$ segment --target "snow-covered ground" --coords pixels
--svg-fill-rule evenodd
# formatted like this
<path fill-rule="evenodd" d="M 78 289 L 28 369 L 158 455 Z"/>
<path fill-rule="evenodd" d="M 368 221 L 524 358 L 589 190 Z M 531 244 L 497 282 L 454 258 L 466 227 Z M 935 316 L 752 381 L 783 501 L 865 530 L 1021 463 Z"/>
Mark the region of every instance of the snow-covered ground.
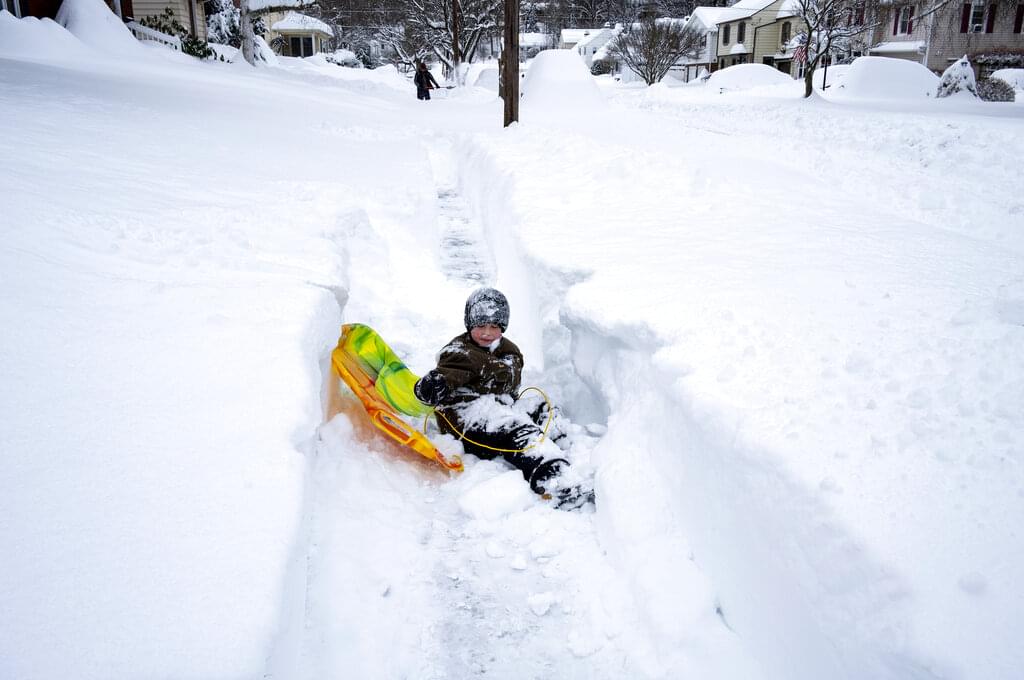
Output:
<path fill-rule="evenodd" d="M 125 40 L 94 0 L 75 0 L 73 30 L 0 12 L 0 320 L 0 382 L 0 678 L 692 678 L 717 679 L 924 678 L 1011 680 L 1024 668 L 1024 537 L 1024 196 L 1020 189 L 1024 107 L 1019 104 L 873 98 L 837 91 L 803 102 L 800 83 L 724 93 L 706 86 L 618 88 L 606 78 L 598 95 L 555 65 L 532 73 L 520 125 L 501 129 L 501 103 L 489 90 L 468 88 L 425 103 L 395 70 L 344 69 L 321 61 L 282 59 L 274 69 L 196 60 Z M 329 371 L 328 357 L 344 321 L 373 325 L 420 374 L 461 326 L 463 300 L 480 283 L 498 286 L 513 303 L 509 335 L 526 352 L 528 383 L 544 387 L 590 435 L 579 435 L 574 455 L 596 469 L 597 511 L 557 512 L 533 497 L 515 471 L 467 457 L 467 472 L 453 478 L 378 436 Z M 585 109 L 558 99 L 558 87 L 608 100 Z"/>

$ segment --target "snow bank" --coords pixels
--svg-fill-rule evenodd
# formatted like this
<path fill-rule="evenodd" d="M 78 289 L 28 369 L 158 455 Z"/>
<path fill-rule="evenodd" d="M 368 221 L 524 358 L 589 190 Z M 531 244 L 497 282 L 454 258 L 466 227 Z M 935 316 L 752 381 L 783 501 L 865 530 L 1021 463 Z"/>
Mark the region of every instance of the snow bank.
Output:
<path fill-rule="evenodd" d="M 939 77 L 932 73 L 921 64 L 901 59 L 881 57 L 859 57 L 850 65 L 842 83 L 831 92 L 842 96 L 870 99 L 910 99 L 934 97 L 939 83 Z"/>
<path fill-rule="evenodd" d="M 723 92 L 728 91 L 746 90 L 769 86 L 793 84 L 793 79 L 775 68 L 762 64 L 738 64 L 712 73 L 707 82 L 707 86 L 712 89 L 716 89 Z"/>
<path fill-rule="evenodd" d="M 1024 567 L 1024 548 L 1011 519 L 1024 513 L 1023 481 L 1017 461 L 1024 425 L 1023 334 L 1015 319 L 1021 281 L 1021 215 L 1013 160 L 1022 152 L 1016 119 L 934 116 L 737 101 L 711 108 L 703 102 L 678 104 L 679 131 L 650 130 L 647 116 L 596 116 L 572 131 L 524 127 L 468 156 L 486 216 L 520 237 L 511 247 L 496 237 L 494 252 L 521 252 L 520 270 L 500 262 L 548 325 L 542 334 L 549 367 L 569 363 L 587 388 L 569 400 L 576 415 L 606 417 L 609 431 L 595 451 L 603 544 L 624 572 L 646 574 L 632 589 L 648 633 L 661 649 L 686 649 L 690 630 L 714 631 L 711 610 L 741 638 L 763 678 L 1013 678 L 1024 659 L 1015 638 L 1024 591 L 1011 575 Z M 781 200 L 780 187 L 794 185 L 822 199 L 811 204 Z M 664 603 L 687 623 L 674 628 L 660 623 Z M 606 129 L 631 129 L 630 144 L 609 143 Z M 981 207 L 975 197 L 988 193 L 1008 197 Z M 661 566 L 687 562 L 687 570 L 669 574 Z M 826 152 L 828 170 L 807 161 Z M 903 193 L 910 176 L 921 192 Z"/>
<path fill-rule="evenodd" d="M 876 111 L 869 104 L 816 106 L 683 88 L 616 92 L 622 106 L 499 131 L 500 107 L 492 100 L 423 105 L 393 68 L 367 72 L 291 59 L 272 71 L 202 64 L 91 65 L 87 72 L 15 60 L 0 70 L 0 118 L 18 134 L 0 135 L 4 205 L 0 214 L 1 334 L 0 418 L 0 675 L 19 679 L 525 677 L 898 680 L 914 677 L 1009 680 L 1024 666 L 1018 623 L 1024 603 L 1020 450 L 1024 450 L 1024 296 L 1019 117 L 1011 107 L 978 107 L 994 113 Z M 332 387 L 325 362 L 342 319 L 376 326 L 416 373 L 431 367 L 438 348 L 460 331 L 467 256 L 459 227 L 477 225 L 482 273 L 512 300 L 510 334 L 528 356 L 527 383 L 543 385 L 575 420 L 606 436 L 585 449 L 598 471 L 598 513 L 557 513 L 523 491 L 500 462 L 479 461 L 454 480 L 374 433 L 357 402 Z"/>
<path fill-rule="evenodd" d="M 90 53 L 89 49 L 79 40 L 57 23 L 49 19 L 38 19 L 34 17 L 17 18 L 7 11 L 0 11 L 0 54 L 6 57 L 39 60 L 57 60 L 62 61 L 80 58 Z"/>
<path fill-rule="evenodd" d="M 830 66 L 826 69 L 822 67 L 816 69 L 813 76 L 813 87 L 821 90 L 826 83 L 829 89 L 838 88 L 843 82 L 850 67 L 848 64 Z M 804 81 L 800 79 L 801 84 Z"/>
<path fill-rule="evenodd" d="M 603 108 L 606 104 L 604 98 L 582 60 L 573 50 L 552 50 L 542 50 L 532 62 L 522 85 L 522 104 L 525 112 L 533 111 L 551 114 L 564 110 L 583 108 L 593 110 Z"/>
<path fill-rule="evenodd" d="M 63 0 L 55 20 L 83 42 L 101 52 L 127 56 L 137 56 L 143 52 L 141 45 L 124 24 L 102 0 Z"/>
<path fill-rule="evenodd" d="M 296 71 L 260 72 L 211 64 L 141 63 L 132 68 L 94 58 L 71 69 L 6 60 L 0 76 L 0 113 L 16 135 L 0 135 L 0 156 L 19 161 L 0 168 L 3 184 L 0 316 L 18 331 L 2 334 L 0 506 L 0 677 L 33 678 L 262 677 L 273 663 L 294 664 L 287 640 L 293 615 L 303 616 L 305 508 L 308 443 L 322 419 L 321 391 L 325 356 L 337 339 L 350 256 L 343 248 L 366 226 L 368 209 L 385 221 L 407 222 L 416 210 L 396 200 L 355 205 L 352 197 L 373 196 L 392 181 L 413 188 L 423 176 L 372 163 L 402 148 L 402 141 L 383 142 L 370 128 L 391 115 L 394 130 L 405 120 L 379 103 L 365 115 L 367 98 L 343 81 Z M 69 34 L 55 24 L 0 18 L 0 31 L 17 24 L 20 35 Z M 338 158 L 363 169 L 339 177 Z M 70 3 L 69 26 L 83 24 Z"/>
<path fill-rule="evenodd" d="M 473 83 L 474 87 L 481 87 L 493 92 L 498 92 L 499 88 L 499 70 L 496 68 L 488 68 L 480 71 L 477 75 Z"/>

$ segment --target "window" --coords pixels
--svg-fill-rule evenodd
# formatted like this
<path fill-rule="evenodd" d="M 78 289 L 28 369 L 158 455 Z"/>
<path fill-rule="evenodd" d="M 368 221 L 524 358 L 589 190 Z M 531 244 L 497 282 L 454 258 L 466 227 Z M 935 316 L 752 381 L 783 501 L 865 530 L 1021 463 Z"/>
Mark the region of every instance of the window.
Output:
<path fill-rule="evenodd" d="M 1024 4 L 1019 4 L 1017 7 L 1014 23 L 1013 32 L 1017 34 L 1022 33 L 1022 24 L 1024 24 Z"/>
<path fill-rule="evenodd" d="M 982 4 L 964 3 L 962 10 L 960 33 L 980 33 L 984 31 L 985 11 L 985 6 Z"/>
<path fill-rule="evenodd" d="M 983 31 L 984 13 L 984 5 L 972 5 L 972 9 L 970 21 L 970 32 L 975 33 L 979 33 Z"/>
<path fill-rule="evenodd" d="M 312 37 L 291 37 L 289 40 L 290 55 L 293 57 L 305 57 L 314 55 Z"/>
<path fill-rule="evenodd" d="M 731 25 L 727 24 L 723 30 L 723 45 L 728 45 L 730 42 Z"/>
<path fill-rule="evenodd" d="M 913 22 L 914 8 L 911 4 L 899 8 L 896 12 L 894 20 L 893 31 L 893 35 L 908 34 L 913 33 Z"/>
<path fill-rule="evenodd" d="M 745 29 L 746 25 L 745 22 L 741 22 L 738 27 L 737 34 L 737 42 L 742 44 L 745 40 Z"/>
<path fill-rule="evenodd" d="M 783 22 L 781 29 L 781 44 L 784 45 L 790 41 L 791 37 L 791 31 L 792 27 L 791 22 Z"/>

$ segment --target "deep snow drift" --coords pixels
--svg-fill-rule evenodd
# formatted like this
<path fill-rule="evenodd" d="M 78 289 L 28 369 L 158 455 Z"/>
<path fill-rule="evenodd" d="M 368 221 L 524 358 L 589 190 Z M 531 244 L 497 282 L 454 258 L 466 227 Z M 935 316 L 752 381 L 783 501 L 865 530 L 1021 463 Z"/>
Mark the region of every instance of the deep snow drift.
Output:
<path fill-rule="evenodd" d="M 425 104 L 396 70 L 363 71 L 289 58 L 268 69 L 198 62 L 149 46 L 130 59 L 103 51 L 103 22 L 87 22 L 86 35 L 0 13 L 0 108 L 8 134 L 0 135 L 3 396 L 0 400 L 0 677 L 37 678 L 649 677 L 722 679 L 1015 678 L 1021 666 L 1024 481 L 1024 209 L 1018 185 L 1024 107 L 975 102 L 878 101 L 830 93 L 814 101 L 696 87 L 602 90 L 611 104 L 589 113 L 524 102 L 521 125 L 501 130 L 501 102 L 473 87 Z M 461 329 L 462 302 L 481 282 L 503 289 L 513 305 L 509 334 L 527 354 L 527 384 L 542 385 L 580 426 L 577 454 L 595 469 L 600 502 L 595 513 L 560 513 L 541 503 L 501 463 L 467 460 L 467 472 L 454 479 L 379 437 L 327 369 L 343 321 L 375 326 L 417 373 L 432 367 L 435 352 Z M 538 90 L 578 77 L 555 66 Z"/>

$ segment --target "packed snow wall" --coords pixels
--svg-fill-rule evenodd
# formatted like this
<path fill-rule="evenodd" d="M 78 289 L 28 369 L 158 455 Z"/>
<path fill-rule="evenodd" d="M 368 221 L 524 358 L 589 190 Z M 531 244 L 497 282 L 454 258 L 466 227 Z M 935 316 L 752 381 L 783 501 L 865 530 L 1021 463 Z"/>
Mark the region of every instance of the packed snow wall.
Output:
<path fill-rule="evenodd" d="M 552 257 L 537 257 L 545 244 L 522 240 L 519 206 L 527 200 L 517 193 L 517 173 L 486 147 L 469 140 L 457 149 L 462 165 L 462 188 L 488 232 L 502 285 L 516 288 L 519 299 L 531 299 L 536 320 L 529 347 L 545 357 L 545 370 L 562 376 L 558 383 L 569 386 L 559 398 L 576 421 L 606 421 L 609 430 L 595 452 L 603 545 L 624 572 L 632 575 L 633 591 L 655 645 L 667 657 L 710 627 L 724 626 L 742 639 L 767 678 L 900 678 L 925 676 L 919 662 L 906 656 L 907 625 L 899 604 L 906 585 L 876 562 L 849 527 L 834 518 L 815 492 L 792 478 L 777 455 L 745 435 L 742 413 L 692 397 L 680 379 L 687 371 L 662 356 L 672 349 L 645 324 L 625 322 L 578 301 L 579 286 L 585 286 L 590 273 L 552 267 Z"/>

